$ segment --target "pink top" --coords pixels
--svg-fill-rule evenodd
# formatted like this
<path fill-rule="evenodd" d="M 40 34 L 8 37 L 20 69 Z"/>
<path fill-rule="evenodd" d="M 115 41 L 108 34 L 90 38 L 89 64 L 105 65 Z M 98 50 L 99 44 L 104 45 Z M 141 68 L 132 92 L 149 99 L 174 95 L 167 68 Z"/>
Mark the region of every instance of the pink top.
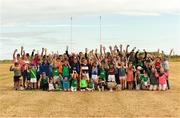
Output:
<path fill-rule="evenodd" d="M 164 72 L 166 73 L 164 73 L 161 75 L 158 74 L 159 82 L 159 84 L 166 84 L 166 80 L 168 76 L 168 73 Z"/>
<path fill-rule="evenodd" d="M 133 70 L 131 69 L 127 69 L 127 81 L 134 81 Z"/>

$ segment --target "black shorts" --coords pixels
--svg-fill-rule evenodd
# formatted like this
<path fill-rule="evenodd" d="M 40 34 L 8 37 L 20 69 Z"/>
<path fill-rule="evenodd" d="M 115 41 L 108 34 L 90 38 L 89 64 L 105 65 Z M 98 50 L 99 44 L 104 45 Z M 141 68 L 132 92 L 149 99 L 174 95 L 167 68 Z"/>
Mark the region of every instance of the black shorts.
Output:
<path fill-rule="evenodd" d="M 19 81 L 21 76 L 14 76 L 14 82 L 18 82 Z"/>
<path fill-rule="evenodd" d="M 81 87 L 81 89 L 86 89 L 86 87 Z"/>

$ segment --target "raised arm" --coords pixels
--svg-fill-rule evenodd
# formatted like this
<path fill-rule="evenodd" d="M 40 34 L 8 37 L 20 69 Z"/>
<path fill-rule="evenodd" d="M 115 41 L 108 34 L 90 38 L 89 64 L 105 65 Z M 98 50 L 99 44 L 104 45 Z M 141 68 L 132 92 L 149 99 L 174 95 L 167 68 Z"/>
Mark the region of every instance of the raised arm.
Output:
<path fill-rule="evenodd" d="M 25 47 L 21 46 L 21 56 L 25 55 L 23 54 L 24 48 Z"/>
<path fill-rule="evenodd" d="M 122 54 L 123 49 L 122 51 L 122 44 L 120 44 L 120 51 Z"/>
<path fill-rule="evenodd" d="M 85 58 L 88 59 L 88 50 L 89 49 L 85 48 Z"/>
<path fill-rule="evenodd" d="M 42 48 L 41 56 L 42 58 L 44 54 L 44 50 L 46 49 Z"/>
<path fill-rule="evenodd" d="M 69 47 L 67 45 L 66 48 L 66 52 L 65 52 L 68 57 L 69 57 L 69 55 L 68 51 Z"/>
<path fill-rule="evenodd" d="M 128 54 L 128 49 L 130 45 L 127 45 L 126 48 L 126 54 Z"/>
<path fill-rule="evenodd" d="M 35 49 L 34 48 L 31 54 L 31 58 L 35 57 L 34 56 Z"/>
<path fill-rule="evenodd" d="M 145 53 L 144 58 L 145 60 L 147 57 L 147 53 L 145 49 L 143 49 L 144 53 Z"/>
<path fill-rule="evenodd" d="M 16 58 L 16 55 L 17 49 L 15 49 L 13 55 L 13 60 L 17 59 Z"/>
<path fill-rule="evenodd" d="M 8 70 L 13 71 L 14 70 L 13 66 L 10 66 L 10 69 Z"/>
<path fill-rule="evenodd" d="M 102 55 L 102 45 L 100 45 L 100 55 Z"/>

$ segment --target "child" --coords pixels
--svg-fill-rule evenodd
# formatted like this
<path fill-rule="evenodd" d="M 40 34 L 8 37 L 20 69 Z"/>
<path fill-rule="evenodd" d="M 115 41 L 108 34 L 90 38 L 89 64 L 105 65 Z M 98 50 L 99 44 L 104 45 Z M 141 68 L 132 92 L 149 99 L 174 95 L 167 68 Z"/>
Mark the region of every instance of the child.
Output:
<path fill-rule="evenodd" d="M 87 85 L 87 78 L 86 74 L 83 74 L 83 76 L 80 80 L 80 90 L 82 91 L 86 91 Z"/>
<path fill-rule="evenodd" d="M 63 90 L 66 91 L 70 91 L 70 87 L 68 77 L 63 77 L 62 84 L 63 82 Z"/>
<path fill-rule="evenodd" d="M 160 73 L 158 74 L 157 72 L 156 77 L 158 77 L 159 81 L 159 89 L 161 92 L 161 90 L 165 91 L 167 88 L 167 81 L 166 81 L 168 77 L 168 73 L 167 73 L 163 70 L 165 69 L 161 67 L 160 69 Z"/>
<path fill-rule="evenodd" d="M 85 74 L 87 78 L 88 81 L 89 79 L 89 66 L 87 62 L 87 59 L 83 59 L 82 63 L 83 62 L 81 65 L 80 75 L 81 75 Z"/>
<path fill-rule="evenodd" d="M 56 66 L 52 68 L 53 84 L 54 84 L 56 90 L 60 88 L 60 78 L 58 68 Z"/>
<path fill-rule="evenodd" d="M 155 91 L 157 90 L 158 80 L 156 76 L 157 71 L 155 67 L 152 67 L 150 74 L 150 86 L 149 90 L 152 91 L 152 90 Z"/>
<path fill-rule="evenodd" d="M 71 79 L 72 77 L 71 82 L 71 91 L 74 91 L 72 92 L 77 91 L 77 79 L 78 75 L 76 71 L 73 71 L 72 75 L 71 73 Z"/>
<path fill-rule="evenodd" d="M 124 63 L 123 62 L 118 65 L 119 66 L 118 70 L 119 80 L 121 85 L 121 89 L 124 90 L 125 89 L 125 85 L 126 81 L 125 83 L 126 79 L 126 68 L 124 67 Z"/>
<path fill-rule="evenodd" d="M 31 68 L 29 69 L 30 77 L 30 82 L 33 89 L 34 89 L 38 86 L 36 85 L 37 83 L 37 79 L 36 74 L 37 76 L 37 70 L 35 66 L 33 65 L 35 64 L 31 64 Z"/>
<path fill-rule="evenodd" d="M 62 76 L 64 77 L 68 77 L 69 79 L 70 73 L 70 66 L 68 61 L 65 61 L 63 66 L 62 69 Z"/>
<path fill-rule="evenodd" d="M 147 71 L 144 71 L 144 77 L 143 75 L 141 82 L 142 80 L 142 88 L 143 90 L 147 90 L 150 84 L 150 81 L 148 76 Z"/>
<path fill-rule="evenodd" d="M 89 91 L 93 92 L 95 88 L 94 86 L 94 82 L 91 78 L 89 81 L 88 88 L 87 87 L 88 91 Z"/>
<path fill-rule="evenodd" d="M 94 62 L 92 68 L 92 73 L 91 71 L 92 77 L 93 82 L 94 80 L 95 88 L 97 88 L 98 84 L 98 64 L 97 66 L 96 62 Z"/>
<path fill-rule="evenodd" d="M 140 90 L 142 87 L 142 79 L 144 75 L 139 72 L 143 69 L 139 66 L 138 65 L 135 75 L 135 80 L 136 90 Z"/>
<path fill-rule="evenodd" d="M 101 64 L 101 67 L 99 71 L 99 86 L 101 91 L 104 91 L 106 83 L 107 73 L 105 67 L 104 69 L 104 64 Z"/>
<path fill-rule="evenodd" d="M 116 83 L 115 78 L 115 69 L 113 63 L 111 63 L 109 67 L 108 74 L 108 87 L 110 91 L 111 92 L 112 92 L 114 87 L 115 87 Z"/>
<path fill-rule="evenodd" d="M 52 76 L 49 78 L 48 87 L 48 91 L 53 91 L 54 89 L 53 81 L 53 77 Z"/>
<path fill-rule="evenodd" d="M 14 65 L 16 67 L 11 66 L 10 69 L 10 71 L 14 71 L 14 86 L 15 90 L 18 90 L 20 87 L 20 82 L 21 72 L 21 68 L 18 62 L 15 62 Z"/>
<path fill-rule="evenodd" d="M 133 72 L 134 71 L 132 63 L 129 63 L 129 65 L 127 71 L 127 79 L 126 77 L 128 85 L 128 89 L 131 90 L 133 89 L 133 83 L 134 79 Z"/>
<path fill-rule="evenodd" d="M 62 69 L 63 81 L 62 79 L 63 86 L 63 90 L 66 91 L 70 91 L 69 79 L 70 73 L 70 66 L 67 60 L 63 62 L 65 63 L 64 64 Z"/>
<path fill-rule="evenodd" d="M 40 87 L 40 89 L 47 90 L 48 90 L 48 84 L 49 78 L 47 77 L 45 72 L 44 71 L 40 77 L 39 81 Z"/>

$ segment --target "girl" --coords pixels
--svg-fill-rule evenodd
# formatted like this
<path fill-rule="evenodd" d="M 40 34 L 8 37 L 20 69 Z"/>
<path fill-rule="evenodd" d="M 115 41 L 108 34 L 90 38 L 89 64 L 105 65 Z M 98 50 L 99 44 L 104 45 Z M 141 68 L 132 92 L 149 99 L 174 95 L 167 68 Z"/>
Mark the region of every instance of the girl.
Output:
<path fill-rule="evenodd" d="M 86 74 L 83 74 L 83 76 L 80 80 L 80 90 L 82 91 L 86 91 L 87 85 L 87 78 Z"/>
<path fill-rule="evenodd" d="M 14 86 L 15 90 L 18 90 L 20 87 L 20 81 L 21 73 L 21 69 L 19 63 L 15 62 L 14 64 L 14 68 L 13 66 L 10 67 L 10 71 L 14 71 Z"/>
<path fill-rule="evenodd" d="M 92 91 L 90 92 L 94 91 L 95 87 L 94 86 L 94 82 L 91 78 L 89 81 L 88 88 L 87 87 L 88 91 Z"/>
<path fill-rule="evenodd" d="M 121 85 L 121 89 L 124 90 L 125 89 L 125 85 L 126 81 L 125 83 L 126 79 L 126 67 L 124 67 L 124 63 L 123 62 L 118 65 L 119 66 L 118 70 L 119 80 Z"/>
<path fill-rule="evenodd" d="M 62 84 L 63 82 L 63 90 L 66 91 L 70 91 L 70 86 L 68 77 L 63 77 Z"/>
<path fill-rule="evenodd" d="M 52 76 L 49 78 L 48 87 L 48 91 L 53 91 L 54 89 L 53 81 L 53 77 Z"/>
<path fill-rule="evenodd" d="M 116 83 L 115 78 L 115 70 L 114 65 L 112 62 L 109 67 L 108 74 L 108 87 L 111 92 L 112 92 L 114 87 L 115 87 Z"/>
<path fill-rule="evenodd" d="M 158 77 L 159 81 L 159 89 L 161 92 L 161 90 L 165 91 L 167 88 L 167 81 L 166 81 L 168 77 L 168 73 L 167 73 L 163 70 L 165 69 L 161 67 L 160 69 L 160 73 L 158 74 L 157 72 L 156 77 Z"/>
<path fill-rule="evenodd" d="M 36 78 L 37 72 L 37 68 L 33 65 L 35 64 L 31 64 L 31 66 L 29 70 L 30 76 L 30 82 L 33 89 L 34 89 L 38 86 L 36 85 L 37 83 L 37 76 Z"/>
<path fill-rule="evenodd" d="M 134 69 L 132 63 L 129 63 L 129 65 L 127 71 L 127 79 L 126 77 L 128 85 L 128 89 L 131 90 L 133 89 L 133 84 L 134 78 L 133 73 Z"/>

